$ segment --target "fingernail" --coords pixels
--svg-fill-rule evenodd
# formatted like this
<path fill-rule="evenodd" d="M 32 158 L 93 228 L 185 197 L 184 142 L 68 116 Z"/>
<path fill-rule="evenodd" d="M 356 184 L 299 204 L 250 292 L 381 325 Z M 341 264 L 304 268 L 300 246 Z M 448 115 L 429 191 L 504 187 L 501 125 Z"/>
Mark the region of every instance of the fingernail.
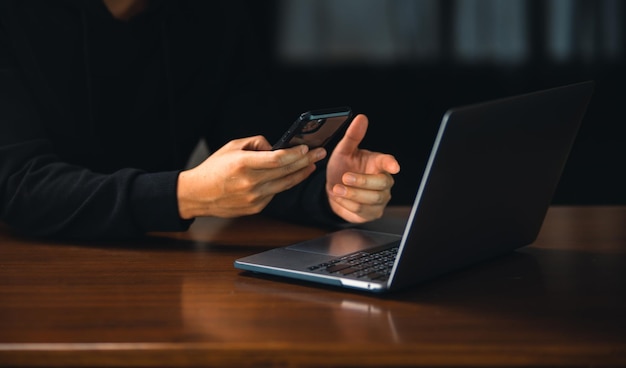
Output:
<path fill-rule="evenodd" d="M 325 149 L 321 149 L 316 152 L 316 158 L 321 160 L 322 159 L 326 156 L 326 151 Z"/>
<path fill-rule="evenodd" d="M 356 183 L 356 177 L 354 175 L 350 174 L 346 174 L 344 177 L 344 183 L 347 184 L 352 184 Z"/>
<path fill-rule="evenodd" d="M 345 195 L 347 191 L 346 188 L 340 185 L 335 185 L 333 188 L 333 193 L 340 196 L 344 196 Z"/>

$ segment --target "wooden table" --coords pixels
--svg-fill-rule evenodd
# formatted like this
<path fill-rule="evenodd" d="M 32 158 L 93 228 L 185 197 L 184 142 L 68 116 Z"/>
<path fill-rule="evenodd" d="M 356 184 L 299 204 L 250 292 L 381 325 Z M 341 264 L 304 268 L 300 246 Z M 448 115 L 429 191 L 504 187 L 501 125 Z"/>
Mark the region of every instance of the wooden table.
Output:
<path fill-rule="evenodd" d="M 6 227 L 0 228 L 0 366 L 86 367 L 91 366 L 119 367 L 148 366 L 282 367 L 459 366 L 626 366 L 626 207 L 552 207 L 549 212 L 539 239 L 531 246 L 507 256 L 472 267 L 392 295 L 378 296 L 252 275 L 235 269 L 232 262 L 240 256 L 324 234 L 323 229 L 291 225 L 256 216 L 236 220 L 198 219 L 188 233 L 158 234 L 136 242 L 71 243 L 28 239 L 12 235 Z M 400 230 L 408 208 L 389 208 L 385 218 L 371 226 Z"/>

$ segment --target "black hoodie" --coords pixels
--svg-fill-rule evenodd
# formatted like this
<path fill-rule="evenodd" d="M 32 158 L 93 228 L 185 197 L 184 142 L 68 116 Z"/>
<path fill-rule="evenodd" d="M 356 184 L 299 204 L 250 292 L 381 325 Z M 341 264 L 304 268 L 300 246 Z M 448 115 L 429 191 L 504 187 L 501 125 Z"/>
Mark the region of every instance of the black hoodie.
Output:
<path fill-rule="evenodd" d="M 261 116 L 272 116 L 265 83 L 260 78 L 263 74 L 255 57 L 256 43 L 244 2 L 229 1 L 151 0 L 148 10 L 127 22 L 114 19 L 100 0 L 0 0 L 0 218 L 15 229 L 31 235 L 97 239 L 136 236 L 151 231 L 185 231 L 192 222 L 179 219 L 176 195 L 177 177 L 199 139 L 203 137 L 211 148 L 218 148 L 231 139 L 264 133 L 264 123 L 249 118 L 251 113 Z M 306 219 L 312 223 L 331 223 L 338 219 L 331 214 L 323 194 L 323 170 L 319 170 L 309 180 L 295 188 L 276 196 L 265 212 L 289 219 Z"/>

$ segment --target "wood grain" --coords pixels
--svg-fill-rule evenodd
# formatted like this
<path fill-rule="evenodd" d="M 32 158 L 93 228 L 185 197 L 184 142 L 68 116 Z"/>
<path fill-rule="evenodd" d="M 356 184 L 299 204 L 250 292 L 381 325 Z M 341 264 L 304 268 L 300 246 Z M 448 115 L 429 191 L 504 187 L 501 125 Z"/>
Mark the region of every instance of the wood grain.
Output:
<path fill-rule="evenodd" d="M 5 226 L 0 226 L 0 366 L 93 367 L 197 367 L 291 367 L 526 366 L 535 367 L 626 366 L 626 207 L 552 207 L 536 242 L 530 247 L 391 295 L 377 296 L 241 272 L 233 267 L 233 260 L 244 255 L 324 234 L 326 229 L 292 225 L 256 216 L 233 220 L 199 219 L 187 233 L 154 234 L 138 241 L 75 243 L 31 239 L 15 235 Z M 385 218 L 369 226 L 401 229 L 409 208 L 389 208 Z"/>

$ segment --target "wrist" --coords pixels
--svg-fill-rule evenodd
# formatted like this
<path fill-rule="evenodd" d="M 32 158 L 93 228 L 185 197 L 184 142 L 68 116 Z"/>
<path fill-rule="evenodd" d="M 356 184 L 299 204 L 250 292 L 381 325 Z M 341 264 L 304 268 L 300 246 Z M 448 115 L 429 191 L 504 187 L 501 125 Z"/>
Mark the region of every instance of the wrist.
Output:
<path fill-rule="evenodd" d="M 189 176 L 191 175 L 189 171 L 181 171 L 178 177 L 177 184 L 177 194 L 178 210 L 180 218 L 186 220 L 192 219 L 196 217 L 196 213 L 193 198 L 191 194 L 190 185 L 191 181 Z"/>

